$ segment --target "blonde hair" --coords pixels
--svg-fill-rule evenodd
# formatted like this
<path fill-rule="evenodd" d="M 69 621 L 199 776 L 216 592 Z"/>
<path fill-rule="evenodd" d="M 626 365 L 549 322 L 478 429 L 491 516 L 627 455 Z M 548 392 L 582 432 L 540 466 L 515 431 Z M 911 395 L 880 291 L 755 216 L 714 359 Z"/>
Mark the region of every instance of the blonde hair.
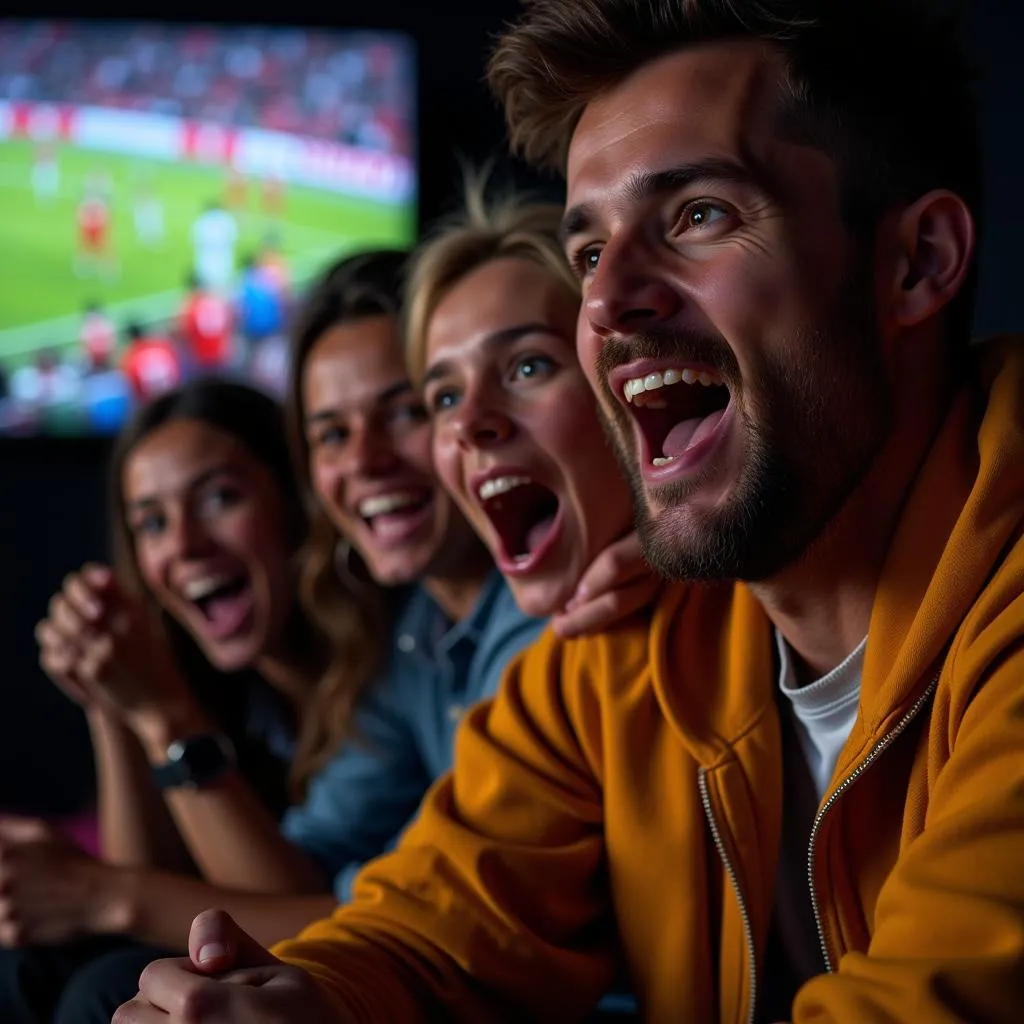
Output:
<path fill-rule="evenodd" d="M 559 228 L 563 211 L 563 205 L 509 192 L 493 199 L 487 197 L 486 172 L 467 172 L 463 207 L 457 214 L 443 221 L 413 255 L 405 293 L 405 333 L 406 359 L 411 378 L 418 383 L 426 370 L 426 340 L 430 321 L 439 304 L 457 283 L 485 263 L 501 258 L 523 259 L 540 265 L 578 298 L 581 288 L 564 256 L 559 238 Z"/>

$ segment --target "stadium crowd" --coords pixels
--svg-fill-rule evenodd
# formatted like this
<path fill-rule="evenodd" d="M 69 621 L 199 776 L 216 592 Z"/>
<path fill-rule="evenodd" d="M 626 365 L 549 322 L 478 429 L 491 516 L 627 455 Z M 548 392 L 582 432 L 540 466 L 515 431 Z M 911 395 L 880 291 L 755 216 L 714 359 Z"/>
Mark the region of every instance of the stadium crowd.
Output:
<path fill-rule="evenodd" d="M 68 103 L 149 112 L 238 127 L 264 128 L 338 142 L 408 157 L 413 153 L 413 129 L 405 112 L 413 110 L 414 71 L 407 50 L 399 38 L 255 28 L 177 28 L 157 25 L 75 24 L 0 20 L 0 100 Z"/>

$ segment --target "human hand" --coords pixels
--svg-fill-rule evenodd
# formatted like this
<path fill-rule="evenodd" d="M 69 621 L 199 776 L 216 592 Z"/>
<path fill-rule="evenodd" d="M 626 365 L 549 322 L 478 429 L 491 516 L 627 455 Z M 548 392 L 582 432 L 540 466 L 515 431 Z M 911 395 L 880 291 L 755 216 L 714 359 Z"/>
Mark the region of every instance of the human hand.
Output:
<path fill-rule="evenodd" d="M 294 1024 L 340 1024 L 341 1018 L 309 974 L 279 961 L 240 928 L 229 915 L 212 909 L 195 917 L 189 935 L 189 957 L 155 961 L 144 970 L 140 978 L 138 995 L 116 1011 L 111 1024 Z"/>
<path fill-rule="evenodd" d="M 649 565 L 643 557 L 638 536 L 635 531 L 605 549 L 594 561 L 582 577 L 574 596 L 552 621 L 555 632 L 563 638 L 597 632 L 624 619 L 653 600 L 662 585 L 662 580 Z"/>
<path fill-rule="evenodd" d="M 175 705 L 190 698 L 186 687 L 170 663 L 170 653 L 156 635 L 144 606 L 121 591 L 109 567 L 91 564 L 65 578 L 62 590 L 51 599 L 47 617 L 35 628 L 40 650 L 40 664 L 49 677 L 72 699 L 86 707 L 103 706 L 123 714 L 127 714 Z"/>
<path fill-rule="evenodd" d="M 0 816 L 0 947 L 9 948 L 31 945 L 59 944 L 83 935 L 109 933 L 116 930 L 117 918 L 115 900 L 106 881 L 111 869 L 90 857 L 54 827 L 38 819 Z"/>

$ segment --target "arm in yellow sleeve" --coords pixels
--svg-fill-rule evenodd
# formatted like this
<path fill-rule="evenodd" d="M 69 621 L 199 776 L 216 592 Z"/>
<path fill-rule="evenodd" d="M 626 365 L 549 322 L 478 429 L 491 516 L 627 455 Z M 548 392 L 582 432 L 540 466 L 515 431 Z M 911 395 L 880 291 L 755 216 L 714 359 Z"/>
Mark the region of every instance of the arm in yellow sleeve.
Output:
<path fill-rule="evenodd" d="M 599 728 L 597 694 L 575 667 L 588 661 L 572 658 L 572 686 L 562 687 L 567 645 L 601 643 L 600 638 L 562 643 L 549 632 L 509 668 L 497 699 L 475 708 L 457 734 L 454 771 L 434 786 L 397 851 L 368 865 L 355 881 L 354 902 L 275 949 L 276 955 L 311 972 L 328 989 L 349 1020 L 362 1024 L 398 1021 L 561 1020 L 577 1016 L 596 1003 L 613 978 L 616 943 L 606 879 L 602 801 L 595 750 L 578 731 L 583 723 Z"/>

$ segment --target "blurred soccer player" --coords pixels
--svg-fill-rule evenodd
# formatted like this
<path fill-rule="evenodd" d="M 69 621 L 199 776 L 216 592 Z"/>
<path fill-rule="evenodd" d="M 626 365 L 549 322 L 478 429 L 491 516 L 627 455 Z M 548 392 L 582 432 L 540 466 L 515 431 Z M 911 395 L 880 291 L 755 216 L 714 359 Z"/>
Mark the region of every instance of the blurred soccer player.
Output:
<path fill-rule="evenodd" d="M 102 311 L 98 303 L 92 302 L 86 305 L 79 337 L 89 370 L 93 370 L 112 359 L 117 344 L 117 329 L 112 319 Z"/>
<path fill-rule="evenodd" d="M 129 383 L 133 395 L 138 402 L 145 402 L 175 387 L 183 381 L 182 363 L 178 350 L 168 338 L 156 333 L 149 334 L 139 323 L 131 323 L 127 329 L 129 346 L 123 362 L 123 372 Z"/>
<path fill-rule="evenodd" d="M 36 149 L 31 174 L 31 183 L 33 192 L 37 201 L 49 201 L 55 199 L 60 193 L 60 172 L 57 154 L 57 145 L 51 141 L 40 142 Z"/>
<path fill-rule="evenodd" d="M 192 238 L 194 250 L 195 272 L 204 287 L 223 293 L 230 287 L 235 268 L 235 250 L 239 232 L 236 220 L 218 201 L 214 199 L 196 219 L 192 228 Z"/>
<path fill-rule="evenodd" d="M 111 241 L 109 204 L 102 196 L 88 192 L 79 204 L 76 215 L 77 237 L 77 248 L 74 265 L 78 277 L 94 276 L 98 273 L 106 277 L 114 276 L 116 270 Z"/>
<path fill-rule="evenodd" d="M 232 362 L 234 314 L 230 302 L 222 296 L 205 289 L 197 276 L 192 275 L 188 282 L 188 294 L 179 316 L 179 331 L 191 359 L 197 368 L 205 370 L 229 366 Z"/>

